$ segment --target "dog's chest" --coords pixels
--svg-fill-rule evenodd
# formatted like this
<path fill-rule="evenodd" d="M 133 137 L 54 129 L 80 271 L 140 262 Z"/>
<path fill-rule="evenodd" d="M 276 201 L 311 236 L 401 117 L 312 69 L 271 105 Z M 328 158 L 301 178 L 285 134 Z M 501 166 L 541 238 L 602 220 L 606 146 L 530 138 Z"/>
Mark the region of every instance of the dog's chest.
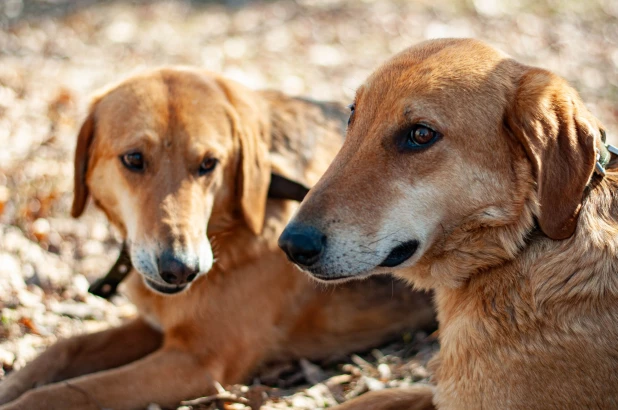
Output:
<path fill-rule="evenodd" d="M 585 313 L 559 324 L 549 312 L 534 319 L 528 317 L 529 322 L 525 326 L 522 314 L 504 313 L 511 319 L 501 318 L 492 322 L 481 316 L 465 315 L 452 319 L 441 328 L 441 350 L 432 363 L 437 385 L 436 403 L 440 409 L 561 409 L 618 408 L 618 349 L 612 341 L 618 337 L 618 325 L 611 321 L 618 311 L 592 316 Z"/>

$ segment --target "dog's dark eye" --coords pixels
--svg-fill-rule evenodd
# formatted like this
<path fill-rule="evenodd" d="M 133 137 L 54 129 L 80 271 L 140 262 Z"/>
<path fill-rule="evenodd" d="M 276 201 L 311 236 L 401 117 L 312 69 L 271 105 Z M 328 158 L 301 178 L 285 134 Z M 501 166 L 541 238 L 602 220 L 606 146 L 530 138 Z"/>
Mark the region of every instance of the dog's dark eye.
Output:
<path fill-rule="evenodd" d="M 405 145 L 409 148 L 416 149 L 425 148 L 429 146 L 438 140 L 441 136 L 441 134 L 434 130 L 422 124 L 417 124 L 412 127 Z"/>
<path fill-rule="evenodd" d="M 217 165 L 218 164 L 218 160 L 214 158 L 210 157 L 205 159 L 204 159 L 200 165 L 199 171 L 199 175 L 202 176 L 213 171 Z"/>
<path fill-rule="evenodd" d="M 140 152 L 131 152 L 121 156 L 121 161 L 126 168 L 132 171 L 137 172 L 143 171 L 145 168 L 145 162 L 143 156 Z"/>
<path fill-rule="evenodd" d="M 350 109 L 350 115 L 348 121 L 348 126 L 349 126 L 352 120 L 354 114 L 355 108 L 355 104 L 352 104 L 347 107 Z"/>

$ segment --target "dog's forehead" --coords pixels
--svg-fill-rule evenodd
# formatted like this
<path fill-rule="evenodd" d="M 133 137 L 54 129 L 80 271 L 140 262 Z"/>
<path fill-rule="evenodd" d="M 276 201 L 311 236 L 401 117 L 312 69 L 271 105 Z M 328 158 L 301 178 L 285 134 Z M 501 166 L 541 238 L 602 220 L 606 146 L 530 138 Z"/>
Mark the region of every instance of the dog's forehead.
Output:
<path fill-rule="evenodd" d="M 463 39 L 452 39 L 426 42 L 403 51 L 384 64 L 357 90 L 356 131 L 351 133 L 351 138 L 356 134 L 383 136 L 413 122 L 427 123 L 436 127 L 442 132 L 466 129 L 473 125 L 480 127 L 494 126 L 500 119 L 515 85 L 514 76 L 520 65 L 503 53 L 475 40 Z"/>
<path fill-rule="evenodd" d="M 479 92 L 488 87 L 495 87 L 506 74 L 511 61 L 509 56 L 481 42 L 470 39 L 445 39 L 427 41 L 406 49 L 393 57 L 376 70 L 358 91 L 368 94 L 368 99 L 375 100 L 390 98 L 394 99 L 388 105 L 402 103 L 402 96 L 414 96 L 418 98 L 426 96 L 437 96 Z"/>
<path fill-rule="evenodd" d="M 132 78 L 122 83 L 99 97 L 96 106 L 97 134 L 117 137 L 150 139 L 152 143 L 157 139 L 176 137 L 180 134 L 190 136 L 192 141 L 199 141 L 203 144 L 214 139 L 229 138 L 231 130 L 227 112 L 229 104 L 225 96 L 214 80 L 205 75 L 201 76 L 190 72 L 163 71 L 151 75 Z"/>
<path fill-rule="evenodd" d="M 169 118 L 167 103 L 167 90 L 162 82 L 151 79 L 127 81 L 113 89 L 108 91 L 97 100 L 95 107 L 96 122 L 97 128 L 105 135 L 108 127 L 119 128 L 125 128 L 140 127 L 154 129 L 164 128 Z"/>

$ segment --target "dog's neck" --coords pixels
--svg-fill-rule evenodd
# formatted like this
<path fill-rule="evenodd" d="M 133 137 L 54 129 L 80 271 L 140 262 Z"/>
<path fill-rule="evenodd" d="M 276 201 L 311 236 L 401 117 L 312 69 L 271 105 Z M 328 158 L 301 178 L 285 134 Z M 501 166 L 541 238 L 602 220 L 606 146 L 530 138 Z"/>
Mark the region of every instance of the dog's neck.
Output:
<path fill-rule="evenodd" d="M 618 201 L 614 194 L 618 188 L 618 173 L 609 171 L 604 178 L 593 177 L 582 204 L 576 231 L 572 237 L 559 241 L 550 239 L 528 222 L 523 236 L 524 244 L 510 258 L 508 248 L 499 252 L 495 249 L 479 250 L 481 254 L 501 253 L 502 262 L 478 271 L 464 283 L 454 288 L 439 285 L 435 290 L 441 328 L 450 329 L 445 331 L 445 338 L 453 329 L 470 324 L 461 322 L 463 317 L 476 322 L 467 332 L 481 331 L 487 335 L 496 332 L 514 331 L 518 332 L 527 331 L 520 326 L 534 323 L 559 312 L 564 323 L 574 320 L 583 312 L 600 308 L 609 299 L 618 301 L 618 229 L 615 224 L 618 219 Z"/>

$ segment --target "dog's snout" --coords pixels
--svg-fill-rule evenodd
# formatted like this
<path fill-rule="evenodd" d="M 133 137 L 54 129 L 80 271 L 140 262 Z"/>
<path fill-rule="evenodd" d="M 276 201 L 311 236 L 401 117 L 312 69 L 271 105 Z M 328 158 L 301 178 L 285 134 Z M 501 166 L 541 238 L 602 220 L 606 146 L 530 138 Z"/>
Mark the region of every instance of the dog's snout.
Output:
<path fill-rule="evenodd" d="M 167 251 L 162 253 L 159 259 L 159 273 L 162 279 L 167 283 L 175 285 L 183 285 L 194 280 L 199 272 L 199 269 L 195 266 L 189 266 L 187 263 L 180 260 L 170 252 Z"/>
<path fill-rule="evenodd" d="M 326 236 L 316 228 L 299 224 L 290 224 L 285 229 L 279 239 L 278 244 L 281 249 L 285 252 L 290 260 L 301 266 L 308 267 L 314 265 L 319 259 L 322 253 L 326 243 Z"/>

